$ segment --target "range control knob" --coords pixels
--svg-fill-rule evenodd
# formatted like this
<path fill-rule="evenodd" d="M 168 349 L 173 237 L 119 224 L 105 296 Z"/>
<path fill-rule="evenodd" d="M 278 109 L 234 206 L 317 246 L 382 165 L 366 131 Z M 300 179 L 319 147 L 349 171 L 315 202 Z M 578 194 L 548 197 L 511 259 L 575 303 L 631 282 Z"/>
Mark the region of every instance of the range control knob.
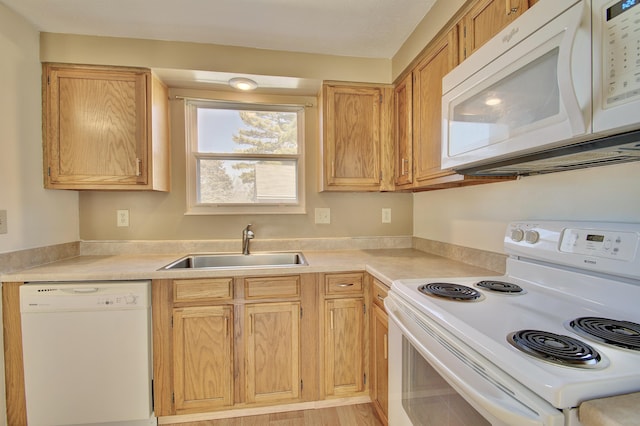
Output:
<path fill-rule="evenodd" d="M 511 230 L 511 239 L 516 242 L 519 242 L 523 240 L 525 234 L 523 230 L 518 228 Z"/>
<path fill-rule="evenodd" d="M 524 238 L 527 243 L 532 244 L 536 243 L 539 239 L 539 234 L 537 231 L 533 230 L 529 230 L 525 232 Z"/>

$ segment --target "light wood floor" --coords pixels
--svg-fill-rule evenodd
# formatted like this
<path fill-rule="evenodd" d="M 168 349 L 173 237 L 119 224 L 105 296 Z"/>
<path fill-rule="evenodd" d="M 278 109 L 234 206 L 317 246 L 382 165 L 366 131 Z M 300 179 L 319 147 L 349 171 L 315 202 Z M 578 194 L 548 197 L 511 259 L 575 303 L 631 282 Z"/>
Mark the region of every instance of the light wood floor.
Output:
<path fill-rule="evenodd" d="M 296 426 L 300 425 L 309 426 L 382 426 L 382 424 L 375 415 L 371 404 L 359 404 L 353 405 L 327 408 L 260 415 L 245 417 L 193 422 L 166 425 L 169 426 L 285 426 Z"/>

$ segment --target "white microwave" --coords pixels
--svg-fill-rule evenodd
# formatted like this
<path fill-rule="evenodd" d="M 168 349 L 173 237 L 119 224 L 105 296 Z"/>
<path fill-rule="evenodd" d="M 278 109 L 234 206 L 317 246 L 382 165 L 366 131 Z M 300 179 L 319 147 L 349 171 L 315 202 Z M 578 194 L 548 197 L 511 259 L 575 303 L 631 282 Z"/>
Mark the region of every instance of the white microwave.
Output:
<path fill-rule="evenodd" d="M 443 78 L 442 105 L 442 167 L 469 174 L 526 174 L 567 169 L 607 163 L 640 160 L 640 83 L 640 0 L 541 0 Z"/>

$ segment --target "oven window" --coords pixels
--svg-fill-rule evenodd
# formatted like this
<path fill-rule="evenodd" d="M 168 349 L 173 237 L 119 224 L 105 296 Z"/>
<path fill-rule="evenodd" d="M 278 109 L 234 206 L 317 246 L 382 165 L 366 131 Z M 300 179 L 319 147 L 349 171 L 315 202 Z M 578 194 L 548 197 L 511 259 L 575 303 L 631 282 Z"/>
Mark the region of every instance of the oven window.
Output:
<path fill-rule="evenodd" d="M 402 403 L 404 410 L 415 426 L 422 425 L 446 426 L 459 425 L 478 426 L 485 425 L 490 426 L 489 422 L 483 417 L 443 379 L 411 344 L 403 335 L 402 389 Z"/>

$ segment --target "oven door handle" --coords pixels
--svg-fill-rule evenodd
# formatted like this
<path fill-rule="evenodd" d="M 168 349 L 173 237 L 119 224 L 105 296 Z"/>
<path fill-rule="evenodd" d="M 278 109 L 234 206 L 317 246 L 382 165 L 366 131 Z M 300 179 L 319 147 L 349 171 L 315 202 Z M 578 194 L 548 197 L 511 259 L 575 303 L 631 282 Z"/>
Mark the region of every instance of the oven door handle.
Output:
<path fill-rule="evenodd" d="M 400 308 L 394 301 L 394 297 L 391 292 L 385 300 L 389 318 L 389 365 L 401 364 L 403 359 L 402 348 L 402 336 L 406 337 L 412 345 L 437 372 L 467 401 L 493 424 L 503 425 L 540 426 L 564 426 L 564 414 L 514 380 L 488 361 L 479 362 L 480 355 L 470 352 L 439 326 L 426 319 L 423 315 L 411 308 L 404 305 Z M 413 311 L 408 315 L 402 311 Z M 440 360 L 446 360 L 446 364 Z"/>

